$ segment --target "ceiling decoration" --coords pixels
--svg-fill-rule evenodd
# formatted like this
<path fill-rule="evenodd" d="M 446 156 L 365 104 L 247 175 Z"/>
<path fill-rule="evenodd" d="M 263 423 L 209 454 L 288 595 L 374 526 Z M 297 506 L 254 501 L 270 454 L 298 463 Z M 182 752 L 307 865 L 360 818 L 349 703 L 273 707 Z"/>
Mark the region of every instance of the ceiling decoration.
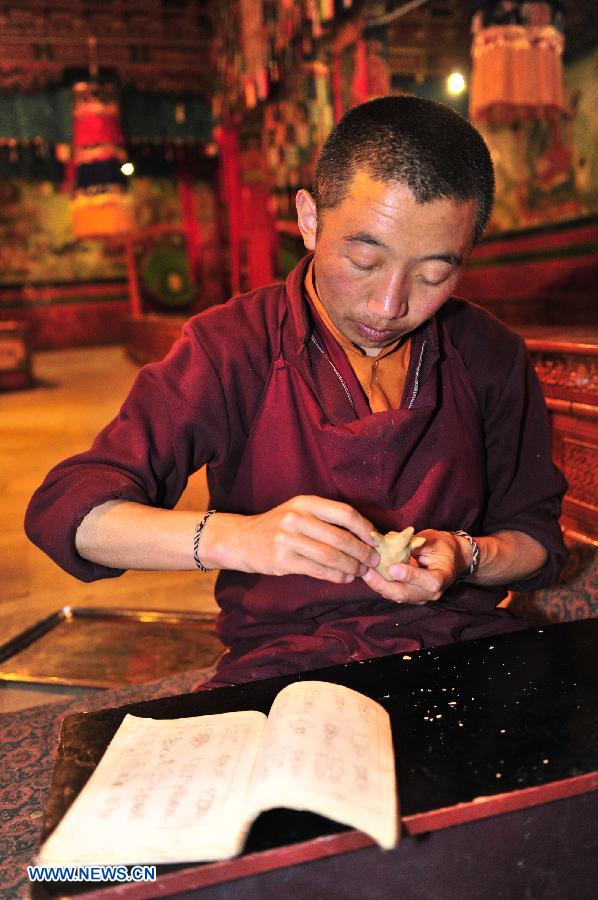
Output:
<path fill-rule="evenodd" d="M 147 91 L 210 95 L 212 62 L 210 50 L 213 31 L 211 10 L 218 5 L 205 0 L 60 0 L 50 3 L 43 0 L 19 0 L 12 3 L 0 3 L 0 90 L 39 90 L 62 82 L 72 72 L 79 76 L 86 69 L 112 74 L 123 84 Z"/>

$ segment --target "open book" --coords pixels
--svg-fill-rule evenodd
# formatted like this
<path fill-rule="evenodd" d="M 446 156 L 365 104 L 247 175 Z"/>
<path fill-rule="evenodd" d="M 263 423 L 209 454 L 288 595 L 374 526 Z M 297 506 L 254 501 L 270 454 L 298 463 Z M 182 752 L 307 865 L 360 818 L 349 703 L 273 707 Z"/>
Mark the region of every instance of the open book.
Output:
<path fill-rule="evenodd" d="M 399 833 L 394 758 L 388 713 L 376 702 L 344 686 L 317 681 L 291 683 L 277 695 L 268 717 L 253 710 L 159 721 L 127 715 L 87 784 L 41 849 L 38 859 L 47 863 L 96 864 L 170 863 L 227 859 L 241 852 L 252 821 L 263 811 L 276 807 L 313 811 L 367 833 L 384 848 L 394 847 Z"/>

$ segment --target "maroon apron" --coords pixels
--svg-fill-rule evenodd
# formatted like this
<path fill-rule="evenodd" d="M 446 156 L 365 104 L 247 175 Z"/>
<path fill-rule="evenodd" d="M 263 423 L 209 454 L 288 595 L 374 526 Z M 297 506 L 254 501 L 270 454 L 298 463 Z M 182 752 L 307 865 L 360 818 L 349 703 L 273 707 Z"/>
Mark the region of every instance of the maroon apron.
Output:
<path fill-rule="evenodd" d="M 479 531 L 483 519 L 486 493 L 483 422 L 469 378 L 446 333 L 439 336 L 435 319 L 412 335 L 411 359 L 401 409 L 373 414 L 344 353 L 316 318 L 315 339 L 298 348 L 282 324 L 280 345 L 232 487 L 215 505 L 220 510 L 248 514 L 264 512 L 299 494 L 310 494 L 350 503 L 381 531 L 404 528 Z M 506 591 L 457 583 L 438 602 L 422 605 L 399 604 L 383 599 L 359 578 L 350 584 L 340 585 L 304 576 L 271 576 L 222 571 L 217 579 L 216 596 L 221 609 L 218 634 L 231 649 L 224 657 L 212 685 L 234 683 L 399 652 L 525 627 L 524 623 L 495 607 Z"/>

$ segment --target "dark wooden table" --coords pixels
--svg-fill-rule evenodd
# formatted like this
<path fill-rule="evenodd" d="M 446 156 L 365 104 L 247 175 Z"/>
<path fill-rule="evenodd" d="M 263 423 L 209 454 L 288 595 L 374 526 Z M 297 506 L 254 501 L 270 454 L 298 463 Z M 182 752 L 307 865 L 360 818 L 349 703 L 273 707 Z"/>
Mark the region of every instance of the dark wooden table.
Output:
<path fill-rule="evenodd" d="M 129 705 L 65 719 L 44 825 L 44 835 L 50 832 L 85 782 L 127 712 L 161 719 L 247 709 L 268 711 L 277 691 L 292 681 L 312 678 L 345 684 L 381 702 L 392 718 L 404 839 L 394 851 L 380 851 L 367 837 L 316 815 L 282 810 L 265 813 L 253 824 L 244 855 L 232 861 L 199 865 L 160 867 L 157 883 L 92 889 L 90 896 L 191 896 L 200 887 L 205 898 L 304 896 L 345 897 L 470 898 L 526 897 L 595 898 L 598 877 L 598 619 L 551 626 L 413 653 L 305 672 L 300 675 Z M 77 893 L 83 886 L 61 885 L 52 886 L 53 893 Z"/>

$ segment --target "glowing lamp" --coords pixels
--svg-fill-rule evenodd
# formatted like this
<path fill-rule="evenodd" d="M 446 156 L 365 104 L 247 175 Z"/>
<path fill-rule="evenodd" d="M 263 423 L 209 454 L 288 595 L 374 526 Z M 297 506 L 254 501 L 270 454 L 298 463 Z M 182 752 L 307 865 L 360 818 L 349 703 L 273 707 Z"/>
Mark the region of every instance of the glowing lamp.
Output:
<path fill-rule="evenodd" d="M 454 71 L 448 76 L 446 84 L 447 84 L 447 89 L 450 94 L 454 96 L 458 96 L 464 92 L 466 88 L 466 84 L 464 76 L 459 71 Z"/>

